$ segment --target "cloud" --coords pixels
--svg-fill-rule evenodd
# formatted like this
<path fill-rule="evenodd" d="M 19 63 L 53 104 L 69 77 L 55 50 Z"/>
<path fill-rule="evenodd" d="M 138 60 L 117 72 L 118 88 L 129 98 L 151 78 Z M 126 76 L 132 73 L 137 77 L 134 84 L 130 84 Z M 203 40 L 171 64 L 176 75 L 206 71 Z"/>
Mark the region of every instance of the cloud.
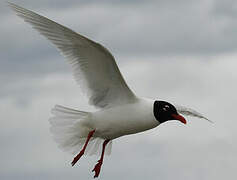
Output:
<path fill-rule="evenodd" d="M 232 116 L 235 112 L 235 100 L 232 96 L 235 92 L 235 86 L 232 82 L 237 75 L 234 69 L 236 64 L 235 55 L 219 57 L 208 61 L 196 58 L 187 60 L 180 58 L 172 63 L 164 59 L 160 61 L 150 58 L 143 60 L 125 59 L 120 68 L 128 82 L 138 95 L 153 98 L 160 98 L 174 102 L 178 102 L 201 111 L 216 123 L 210 124 L 206 121 L 188 117 L 188 125 L 184 126 L 176 122 L 170 122 L 162 125 L 156 129 L 143 133 L 120 138 L 114 141 L 112 155 L 106 158 L 101 176 L 105 179 L 120 179 L 126 176 L 133 179 L 143 179 L 147 177 L 151 179 L 171 179 L 175 176 L 179 179 L 221 179 L 226 176 L 234 176 L 234 161 L 236 145 L 234 140 L 237 136 L 234 126 L 235 122 Z M 17 176 L 28 179 L 35 177 L 39 179 L 64 178 L 71 178 L 82 177 L 87 179 L 91 177 L 89 170 L 93 167 L 98 157 L 85 157 L 75 169 L 70 167 L 71 156 L 59 150 L 54 143 L 48 130 L 49 126 L 47 119 L 50 115 L 49 111 L 55 104 L 59 104 L 84 110 L 90 110 L 85 100 L 79 92 L 79 89 L 69 73 L 64 74 L 60 73 L 30 81 L 20 82 L 11 88 L 16 90 L 1 100 L 1 116 L 3 120 L 1 136 L 4 147 L 1 151 L 2 161 L 6 162 L 1 169 L 2 178 L 9 179 Z M 17 103 L 16 99 L 26 99 L 29 104 L 23 108 Z M 5 155 L 11 153 L 11 160 Z M 223 93 L 224 89 L 228 89 L 228 93 Z M 16 146 L 18 151 L 15 155 Z M 233 79 L 229 79 L 231 74 Z M 7 135 L 11 140 L 7 140 Z M 232 99 L 231 105 L 229 99 Z M 10 109 L 12 113 L 8 114 Z"/>
<path fill-rule="evenodd" d="M 122 61 L 122 56 L 139 57 L 153 56 L 159 59 L 166 55 L 175 56 L 203 56 L 216 55 L 224 53 L 234 53 L 237 47 L 235 40 L 236 34 L 234 30 L 236 25 L 233 19 L 228 18 L 224 18 L 219 14 L 221 8 L 220 1 L 197 1 L 182 1 L 178 3 L 171 1 L 150 1 L 146 3 L 143 0 L 138 3 L 116 1 L 116 6 L 105 1 L 99 4 L 93 0 L 87 3 L 75 2 L 68 3 L 64 9 L 65 1 L 57 1 L 49 2 L 45 1 L 33 3 L 29 3 L 29 1 L 21 1 L 21 5 L 33 10 L 71 28 L 76 31 L 88 37 L 105 45 L 115 56 L 118 61 Z M 2 60 L 0 68 L 2 76 L 7 75 L 8 77 L 15 73 L 22 74 L 22 78 L 26 72 L 25 69 L 38 77 L 40 73 L 45 74 L 54 71 L 63 71 L 64 64 L 63 60 L 59 61 L 52 61 L 55 59 L 63 59 L 51 44 L 45 38 L 41 36 L 27 24 L 25 23 L 6 7 L 0 7 L 4 10 L 2 13 L 1 43 L 0 48 L 1 53 L 0 57 Z M 225 3 L 226 7 L 231 7 L 231 3 Z"/>
<path fill-rule="evenodd" d="M 237 136 L 235 119 L 236 95 L 236 60 L 235 5 L 235 1 L 184 1 L 141 1 L 137 2 L 116 0 L 115 4 L 110 1 L 69 1 L 39 1 L 35 2 L 23 0 L 19 4 L 65 25 L 105 45 L 115 56 L 120 69 L 129 85 L 138 96 L 165 100 L 193 108 L 205 115 L 216 123 L 210 124 L 203 120 L 187 117 L 188 123 L 186 127 L 174 121 L 163 124 L 156 129 L 146 132 L 117 139 L 113 142 L 113 151 L 111 156 L 106 158 L 101 175 L 103 179 L 202 179 L 220 179 L 235 177 L 236 145 L 235 140 Z M 0 179 L 74 179 L 78 178 L 87 179 L 92 177 L 91 170 L 99 157 L 84 157 L 76 168 L 70 168 L 71 155 L 61 152 L 53 141 L 49 132 L 49 124 L 47 120 L 50 116 L 50 109 L 56 104 L 92 112 L 94 108 L 90 107 L 72 77 L 70 67 L 50 43 L 41 36 L 4 6 L 0 6 L 1 13 L 0 46 L 0 105 L 1 123 L 0 140 L 2 144 L 0 152 Z"/>

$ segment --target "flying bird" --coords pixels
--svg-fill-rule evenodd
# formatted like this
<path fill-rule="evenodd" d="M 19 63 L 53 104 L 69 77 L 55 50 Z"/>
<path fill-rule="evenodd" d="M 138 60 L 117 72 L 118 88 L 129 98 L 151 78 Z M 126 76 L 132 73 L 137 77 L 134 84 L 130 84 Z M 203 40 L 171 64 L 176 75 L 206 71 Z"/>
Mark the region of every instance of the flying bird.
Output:
<path fill-rule="evenodd" d="M 97 154 L 100 149 L 101 154 L 100 158 L 92 171 L 95 172 L 94 178 L 99 176 L 101 168 L 103 162 L 104 154 L 111 154 L 112 140 L 125 135 L 134 134 L 154 128 L 167 121 L 173 120 L 177 120 L 186 125 L 186 120 L 180 114 L 193 116 L 209 120 L 193 109 L 187 108 L 183 106 L 173 105 L 168 102 L 143 98 L 136 96 L 126 83 L 117 65 L 113 56 L 104 46 L 85 37 L 47 18 L 12 3 L 9 3 L 10 8 L 15 11 L 17 15 L 30 24 L 58 48 L 72 66 L 74 76 L 83 91 L 87 96 L 90 104 L 98 109 L 94 112 L 87 112 L 56 105 L 52 110 L 53 117 L 49 119 L 51 126 L 51 130 L 55 140 L 59 145 L 59 147 L 76 155 L 71 163 L 73 167 L 84 154 Z"/>

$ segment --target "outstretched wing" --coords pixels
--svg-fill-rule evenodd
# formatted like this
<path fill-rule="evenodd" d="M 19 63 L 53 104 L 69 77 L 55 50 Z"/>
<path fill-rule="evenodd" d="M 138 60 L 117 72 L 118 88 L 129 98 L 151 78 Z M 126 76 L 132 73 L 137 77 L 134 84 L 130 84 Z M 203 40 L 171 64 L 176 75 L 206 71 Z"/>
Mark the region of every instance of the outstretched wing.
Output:
<path fill-rule="evenodd" d="M 61 52 L 66 58 L 72 66 L 74 76 L 76 80 L 80 86 L 83 92 L 88 96 L 89 100 L 89 104 L 93 105 L 100 108 L 105 108 L 113 106 L 131 102 L 135 100 L 135 96 L 128 86 L 123 78 L 111 53 L 105 48 L 101 45 L 55 22 L 33 12 L 12 3 L 9 3 L 9 6 L 16 12 L 18 16 L 22 18 L 33 26 L 33 28 L 37 30 L 54 44 Z"/>
<path fill-rule="evenodd" d="M 178 112 L 179 113 L 184 115 L 196 117 L 204 119 L 212 123 L 213 123 L 213 122 L 205 117 L 200 113 L 194 110 L 193 109 L 178 105 L 175 105 L 176 108 Z"/>

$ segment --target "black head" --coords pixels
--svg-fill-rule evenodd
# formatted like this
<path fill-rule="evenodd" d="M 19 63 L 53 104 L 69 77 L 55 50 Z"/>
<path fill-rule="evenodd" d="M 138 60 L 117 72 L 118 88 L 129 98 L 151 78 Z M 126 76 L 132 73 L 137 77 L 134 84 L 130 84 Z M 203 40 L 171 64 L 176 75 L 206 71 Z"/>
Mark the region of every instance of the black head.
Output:
<path fill-rule="evenodd" d="M 176 108 L 171 104 L 167 102 L 163 101 L 156 101 L 154 102 L 153 111 L 154 115 L 156 119 L 157 120 L 161 123 L 165 122 L 169 120 L 178 120 L 185 124 L 186 124 L 186 120 L 182 116 L 178 114 Z"/>

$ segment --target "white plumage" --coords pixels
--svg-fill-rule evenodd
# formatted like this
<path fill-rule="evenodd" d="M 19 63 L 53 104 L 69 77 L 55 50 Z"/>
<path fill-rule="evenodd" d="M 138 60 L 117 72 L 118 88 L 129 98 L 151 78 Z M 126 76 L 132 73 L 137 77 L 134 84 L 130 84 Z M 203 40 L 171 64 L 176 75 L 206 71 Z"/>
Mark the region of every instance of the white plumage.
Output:
<path fill-rule="evenodd" d="M 33 12 L 21 7 L 14 4 L 10 3 L 10 7 L 16 12 L 18 16 L 22 17 L 25 21 L 29 23 L 37 30 L 54 44 L 66 58 L 72 66 L 74 76 L 83 91 L 88 97 L 90 104 L 100 108 L 109 107 L 133 101 L 134 95 L 125 82 L 114 60 L 114 58 L 108 50 L 98 43 L 94 42 L 83 36 L 55 22 Z"/>
<path fill-rule="evenodd" d="M 202 118 L 212 123 L 213 123 L 212 121 L 205 117 L 200 113 L 195 110 L 192 109 L 184 106 L 179 105 L 175 105 L 176 108 L 179 113 L 187 116 L 191 116 L 199 118 Z"/>
<path fill-rule="evenodd" d="M 98 162 L 93 171 L 95 171 L 95 177 L 98 177 L 103 160 L 104 151 L 106 146 L 105 154 L 111 154 L 112 140 L 121 136 L 141 132 L 155 127 L 164 121 L 175 119 L 185 123 L 187 121 L 177 113 L 207 119 L 203 115 L 189 108 L 178 106 L 175 107 L 167 102 L 150 100 L 135 96 L 126 83 L 119 70 L 112 54 L 105 48 L 101 45 L 55 22 L 26 9 L 9 2 L 10 7 L 16 12 L 18 16 L 22 18 L 29 23 L 44 36 L 54 44 L 66 58 L 72 66 L 74 76 L 83 91 L 88 97 L 89 103 L 99 109 L 97 112 L 86 112 L 72 109 L 57 105 L 52 110 L 53 117 L 49 120 L 51 124 L 51 132 L 53 133 L 55 141 L 59 144 L 59 147 L 74 154 L 80 152 L 73 160 L 72 166 L 77 162 L 84 152 L 90 155 L 102 151 L 101 159 Z M 103 142 L 103 148 L 100 146 Z"/>
<path fill-rule="evenodd" d="M 29 23 L 37 30 L 54 44 L 66 58 L 72 66 L 74 76 L 83 91 L 88 97 L 90 104 L 98 108 L 109 108 L 115 106 L 134 102 L 136 98 L 125 82 L 118 68 L 114 58 L 108 50 L 101 45 L 92 41 L 81 35 L 51 20 L 12 3 L 9 3 L 10 7 L 16 12 L 18 16 L 22 17 L 25 21 Z M 51 126 L 52 124 L 51 131 L 56 141 L 61 149 L 74 153 L 82 147 L 88 134 L 88 130 L 92 130 L 89 127 L 81 126 L 83 122 L 89 119 L 90 113 L 74 110 L 57 105 L 52 110 L 54 117 L 50 118 Z M 100 138 L 94 140 L 95 142 L 102 141 Z M 108 144 L 111 149 L 112 143 Z M 98 153 L 94 147 L 93 151 Z M 87 146 L 91 147 L 90 142 Z"/>
<path fill-rule="evenodd" d="M 71 153 L 74 154 L 78 153 L 84 144 L 85 143 L 88 132 L 91 128 L 90 129 L 83 125 L 83 121 L 87 121 L 90 117 L 90 113 L 71 109 L 58 105 L 56 105 L 52 110 L 52 114 L 55 116 L 51 118 L 50 117 L 49 121 L 51 125 L 50 129 L 54 137 L 54 140 L 59 144 L 59 148 L 63 150 Z M 100 146 L 99 146 L 103 141 L 103 139 L 99 138 L 92 138 L 88 145 L 88 146 L 85 152 L 86 154 L 91 155 L 98 154 L 99 152 Z M 111 142 L 107 147 L 105 152 L 108 156 L 111 152 L 112 144 L 112 140 Z"/>

